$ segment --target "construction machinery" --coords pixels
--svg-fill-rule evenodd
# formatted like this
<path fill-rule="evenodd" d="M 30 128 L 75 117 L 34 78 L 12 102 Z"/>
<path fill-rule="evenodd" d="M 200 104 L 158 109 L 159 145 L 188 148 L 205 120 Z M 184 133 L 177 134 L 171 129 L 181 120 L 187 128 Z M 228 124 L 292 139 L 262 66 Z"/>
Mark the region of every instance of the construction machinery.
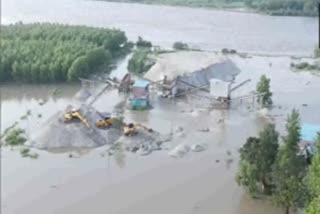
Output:
<path fill-rule="evenodd" d="M 140 128 L 149 132 L 153 132 L 153 129 L 149 128 L 148 128 L 145 126 L 141 124 L 138 124 L 130 123 L 128 124 L 124 124 L 124 132 L 125 136 L 133 136 L 137 134 L 138 133 L 138 129 Z"/>
<path fill-rule="evenodd" d="M 106 117 L 103 119 L 99 119 L 101 120 L 96 121 L 95 125 L 99 128 L 107 128 L 112 126 L 113 119 L 110 117 Z"/>
<path fill-rule="evenodd" d="M 71 122 L 73 120 L 79 120 L 83 122 L 88 128 L 90 127 L 87 119 L 81 114 L 79 110 L 73 109 L 69 111 L 66 111 L 64 115 L 65 121 L 66 122 Z"/>

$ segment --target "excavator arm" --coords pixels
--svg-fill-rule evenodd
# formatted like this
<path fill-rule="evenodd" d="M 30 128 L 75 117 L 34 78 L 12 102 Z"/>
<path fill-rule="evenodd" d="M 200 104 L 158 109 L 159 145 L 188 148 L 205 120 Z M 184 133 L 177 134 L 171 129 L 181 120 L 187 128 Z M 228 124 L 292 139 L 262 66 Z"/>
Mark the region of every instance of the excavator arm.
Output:
<path fill-rule="evenodd" d="M 71 121 L 73 119 L 78 119 L 82 121 L 89 129 L 90 127 L 90 126 L 86 118 L 78 111 L 71 111 L 66 113 L 65 112 L 64 117 L 66 121 Z"/>

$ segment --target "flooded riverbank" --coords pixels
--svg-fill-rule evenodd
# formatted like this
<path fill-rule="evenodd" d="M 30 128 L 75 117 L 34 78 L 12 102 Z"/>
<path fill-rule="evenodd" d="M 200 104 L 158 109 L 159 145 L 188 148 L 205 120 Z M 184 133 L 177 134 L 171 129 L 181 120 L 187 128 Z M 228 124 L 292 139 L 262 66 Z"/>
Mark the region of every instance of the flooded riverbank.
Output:
<path fill-rule="evenodd" d="M 39 159 L 22 158 L 18 150 L 5 147 L 1 149 L 1 213 L 6 214 L 24 213 L 29 214 L 77 214 L 98 213 L 125 214 L 132 213 L 147 214 L 151 213 L 204 214 L 215 212 L 226 214 L 281 214 L 283 210 L 274 207 L 268 202 L 253 200 L 237 185 L 234 179 L 237 168 L 238 150 L 248 137 L 256 134 L 267 121 L 265 117 L 258 117 L 250 100 L 234 103 L 229 110 L 209 110 L 201 108 L 198 103 L 163 99 L 153 96 L 151 102 L 153 109 L 143 112 L 125 111 L 124 115 L 127 122 L 140 122 L 162 133 L 169 133 L 180 125 L 187 134 L 167 144 L 168 150 L 157 151 L 147 157 L 125 152 L 112 156 L 106 155 L 107 146 L 72 154 L 70 159 L 68 153 L 51 153 L 34 149 L 39 155 Z M 235 49 L 240 52 L 260 53 L 265 55 L 242 58 L 236 55 L 230 57 L 242 71 L 237 77 L 235 85 L 249 78 L 253 81 L 231 94 L 233 98 L 241 96 L 255 89 L 256 83 L 262 73 L 271 78 L 271 86 L 275 108 L 269 113 L 279 129 L 283 134 L 286 116 L 294 107 L 300 111 L 302 122 L 311 123 L 320 123 L 320 105 L 319 101 L 320 79 L 308 73 L 295 73 L 290 70 L 291 58 L 283 55 L 311 56 L 318 39 L 317 19 L 304 17 L 275 17 L 263 15 L 212 10 L 94 1 L 70 0 L 2 0 L 2 23 L 7 24 L 20 21 L 27 22 L 48 22 L 118 28 L 125 31 L 130 40 L 136 40 L 139 35 L 164 48 L 169 47 L 176 41 L 187 42 L 191 47 L 212 51 L 224 48 Z M 47 119 L 59 111 L 64 110 L 79 89 L 80 85 L 10 85 L 1 85 L 2 99 L 2 131 L 17 121 L 26 131 L 28 136 L 36 134 L 46 126 Z M 180 159 L 171 158 L 167 151 L 179 143 L 191 144 L 203 143 L 208 146 L 207 150 L 200 153 L 191 152 Z M 116 91 L 103 95 L 93 106 L 100 111 L 109 111 L 121 100 Z M 120 78 L 126 73 L 128 56 L 110 76 Z M 209 128 L 210 132 L 198 132 L 203 128 Z M 32 114 L 22 120 L 29 110 Z M 224 118 L 224 123 L 217 123 L 220 118 Z"/>
<path fill-rule="evenodd" d="M 175 159 L 168 156 L 168 151 L 164 150 L 156 152 L 148 156 L 141 156 L 137 154 L 124 153 L 113 156 L 103 155 L 108 148 L 104 146 L 69 159 L 68 153 L 56 154 L 39 151 L 39 160 L 23 159 L 17 151 L 11 151 L 7 148 L 2 149 L 2 213 L 8 214 L 19 213 L 78 213 L 87 213 L 93 210 L 97 213 L 175 213 L 179 214 L 192 213 L 210 213 L 214 210 L 228 214 L 249 214 L 282 213 L 282 209 L 277 209 L 267 202 L 251 200 L 236 184 L 234 178 L 237 167 L 237 151 L 249 136 L 256 135 L 258 130 L 267 122 L 265 118 L 258 117 L 250 102 L 234 103 L 230 110 L 208 110 L 199 108 L 196 103 L 161 99 L 153 97 L 151 101 L 154 108 L 146 112 L 125 111 L 126 120 L 142 123 L 162 133 L 168 133 L 181 125 L 187 135 L 167 145 L 171 148 L 181 142 L 188 144 L 196 143 L 206 143 L 209 149 L 201 153 L 190 153 L 181 159 Z M 242 71 L 236 78 L 237 83 L 251 77 L 252 81 L 243 88 L 236 91 L 231 97 L 238 97 L 251 90 L 255 90 L 255 84 L 262 73 L 271 78 L 271 88 L 274 94 L 274 103 L 276 107 L 270 112 L 279 130 L 283 133 L 286 116 L 294 107 L 300 110 L 302 122 L 320 123 L 320 106 L 318 92 L 320 88 L 320 79 L 308 73 L 295 73 L 290 70 L 291 57 L 264 57 L 254 56 L 246 59 L 233 55 L 231 58 Z M 6 115 L 14 115 L 20 109 L 36 106 L 32 112 L 44 111 L 52 115 L 65 105 L 80 86 L 60 87 L 64 92 L 60 98 L 39 106 L 38 99 L 46 99 L 55 87 L 51 87 L 34 89 L 30 87 L 6 86 L 3 90 L 7 91 L 6 96 L 2 103 L 2 111 L 4 126 L 12 123 L 17 119 Z M 108 111 L 116 102 L 116 93 L 103 95 L 95 105 L 96 109 Z M 45 125 L 45 120 L 33 122 L 31 117 L 25 127 L 35 132 Z M 198 128 L 211 128 L 209 133 L 198 132 Z M 224 123 L 217 123 L 217 119 L 224 117 Z M 184 109 L 193 109 L 193 112 L 180 111 Z"/>

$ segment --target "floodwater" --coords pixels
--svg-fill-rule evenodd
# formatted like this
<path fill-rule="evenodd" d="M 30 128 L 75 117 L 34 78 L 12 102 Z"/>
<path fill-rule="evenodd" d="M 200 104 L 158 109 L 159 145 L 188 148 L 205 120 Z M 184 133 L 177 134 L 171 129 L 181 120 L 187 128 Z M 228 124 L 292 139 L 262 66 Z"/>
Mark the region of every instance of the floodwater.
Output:
<path fill-rule="evenodd" d="M 126 110 L 125 117 L 128 122 L 134 121 L 142 123 L 162 133 L 169 133 L 178 126 L 185 128 L 186 136 L 167 144 L 169 148 L 181 142 L 188 144 L 205 142 L 208 146 L 208 150 L 201 153 L 190 153 L 181 159 L 174 159 L 168 156 L 167 151 L 155 152 L 148 156 L 142 156 L 126 153 L 113 157 L 101 156 L 107 147 L 98 148 L 70 159 L 67 153 L 56 154 L 35 150 L 40 155 L 38 161 L 21 157 L 18 150 L 2 147 L 1 160 L 1 200 L 1 213 L 6 214 L 85 214 L 89 213 L 134 214 L 164 213 L 187 214 L 207 214 L 215 212 L 226 214 L 279 214 L 283 211 L 266 202 L 253 200 L 236 184 L 234 179 L 237 166 L 237 152 L 248 136 L 255 135 L 267 121 L 263 118 L 257 117 L 249 100 L 233 104 L 231 110 L 206 110 L 192 100 L 187 103 L 180 101 L 162 100 L 152 99 L 153 110 L 143 112 L 133 112 Z M 119 3 L 96 2 L 76 0 L 58 0 L 54 1 L 36 0 L 2 0 L 2 22 L 9 23 L 19 21 L 29 22 L 42 21 L 117 27 L 126 31 L 131 40 L 140 35 L 158 44 L 168 48 L 174 41 L 181 40 L 203 49 L 212 50 L 226 47 L 247 51 L 280 54 L 310 55 L 316 42 L 317 34 L 317 21 L 313 18 L 291 17 L 272 17 L 260 15 L 209 10 Z M 294 107 L 300 110 L 302 122 L 320 123 L 320 104 L 319 99 L 320 79 L 308 73 L 294 73 L 289 70 L 291 57 L 262 57 L 242 58 L 233 55 L 232 59 L 242 71 L 235 81 L 238 83 L 251 77 L 251 82 L 233 93 L 232 97 L 242 96 L 255 89 L 256 81 L 262 73 L 270 77 L 276 107 L 271 112 L 279 130 L 283 133 L 286 116 Z M 50 116 L 70 103 L 73 96 L 80 88 L 79 84 L 72 85 L 63 84 L 38 86 L 22 85 L 1 85 L 2 99 L 2 130 L 18 121 L 30 136 L 39 132 Z M 111 111 L 112 105 L 120 101 L 116 92 L 103 95 L 94 105 L 99 111 Z M 126 69 L 126 58 L 111 75 L 120 78 Z M 210 133 L 200 133 L 198 129 L 210 127 Z M 29 109 L 32 113 L 26 120 L 20 120 Z M 221 117 L 225 119 L 224 123 L 216 123 Z M 308 104 L 307 108 L 301 105 Z"/>
<path fill-rule="evenodd" d="M 206 50 L 219 50 L 223 48 L 233 48 L 241 51 L 283 54 L 310 55 L 317 44 L 318 36 L 318 23 L 317 18 L 303 17 L 279 17 L 245 13 L 200 9 L 147 5 L 120 3 L 115 3 L 99 1 L 71 0 L 56 0 L 52 1 L 42 0 L 2 0 L 2 23 L 11 23 L 19 21 L 28 22 L 54 22 L 105 27 L 112 27 L 119 28 L 125 31 L 131 40 L 136 40 L 139 35 L 163 47 L 171 47 L 175 41 L 181 41 L 186 42 L 195 48 L 200 48 Z"/>
<path fill-rule="evenodd" d="M 128 110 L 124 113 L 126 120 L 140 122 L 162 133 L 168 133 L 178 126 L 185 128 L 186 136 L 167 144 L 169 148 L 181 142 L 188 144 L 197 143 L 206 143 L 209 149 L 201 153 L 190 153 L 181 159 L 175 159 L 168 156 L 167 151 L 155 152 L 148 156 L 142 156 L 126 153 L 113 157 L 101 156 L 107 147 L 101 147 L 75 158 L 68 158 L 68 154 L 53 154 L 42 151 L 36 151 L 40 154 L 38 161 L 20 157 L 19 151 L 2 148 L 2 214 L 23 213 L 38 214 L 69 213 L 85 214 L 90 212 L 99 213 L 175 213 L 179 214 L 192 213 L 208 214 L 214 211 L 229 214 L 253 214 L 282 213 L 281 209 L 276 208 L 267 202 L 253 200 L 236 184 L 234 178 L 237 167 L 237 151 L 249 136 L 255 135 L 266 123 L 265 119 L 258 117 L 251 111 L 253 107 L 250 100 L 245 100 L 240 104 L 235 102 L 230 110 L 219 110 L 207 111 L 196 103 L 170 100 L 160 100 L 153 98 L 152 103 L 155 108 L 146 112 L 132 112 Z M 271 84 L 274 95 L 274 102 L 276 106 L 271 112 L 279 130 L 283 133 L 286 116 L 294 107 L 300 110 L 302 122 L 320 123 L 320 105 L 319 101 L 320 79 L 308 73 L 294 73 L 289 70 L 289 65 L 292 60 L 288 57 L 254 57 L 245 59 L 235 56 L 231 59 L 241 68 L 242 72 L 237 78 L 235 84 L 249 78 L 253 81 L 233 93 L 232 97 L 239 97 L 254 89 L 257 80 L 263 72 L 273 79 Z M 63 92 L 60 98 L 53 99 L 42 106 L 38 106 L 37 99 L 46 99 L 48 93 L 53 90 L 48 86 L 34 91 L 31 86 L 23 87 L 23 91 L 11 86 L 5 86 L 3 90 L 7 92 L 2 103 L 2 110 L 4 125 L 12 123 L 18 118 L 7 118 L 21 109 L 31 108 L 33 117 L 38 112 L 51 114 L 62 108 L 77 90 L 79 86 L 66 86 L 59 86 Z M 117 93 L 103 95 L 95 105 L 100 110 L 111 111 L 112 103 L 120 101 L 114 99 Z M 45 126 L 45 120 L 34 118 L 26 125 L 32 133 L 35 127 Z M 196 130 L 207 127 L 211 128 L 209 133 L 201 133 Z M 226 118 L 224 123 L 216 123 L 220 117 Z M 302 107 L 305 102 L 308 107 Z M 226 153 L 231 151 L 231 157 Z M 188 111 L 194 109 L 193 113 Z"/>

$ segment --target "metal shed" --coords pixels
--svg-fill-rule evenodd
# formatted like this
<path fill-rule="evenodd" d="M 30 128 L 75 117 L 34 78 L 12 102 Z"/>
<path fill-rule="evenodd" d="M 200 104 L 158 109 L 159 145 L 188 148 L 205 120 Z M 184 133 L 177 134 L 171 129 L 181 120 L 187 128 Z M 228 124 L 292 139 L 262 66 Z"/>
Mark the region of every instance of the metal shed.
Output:
<path fill-rule="evenodd" d="M 130 104 L 131 104 L 132 109 L 146 109 L 149 105 L 149 86 L 150 82 L 145 80 L 136 80 L 133 85 L 132 88 L 132 95 Z"/>

